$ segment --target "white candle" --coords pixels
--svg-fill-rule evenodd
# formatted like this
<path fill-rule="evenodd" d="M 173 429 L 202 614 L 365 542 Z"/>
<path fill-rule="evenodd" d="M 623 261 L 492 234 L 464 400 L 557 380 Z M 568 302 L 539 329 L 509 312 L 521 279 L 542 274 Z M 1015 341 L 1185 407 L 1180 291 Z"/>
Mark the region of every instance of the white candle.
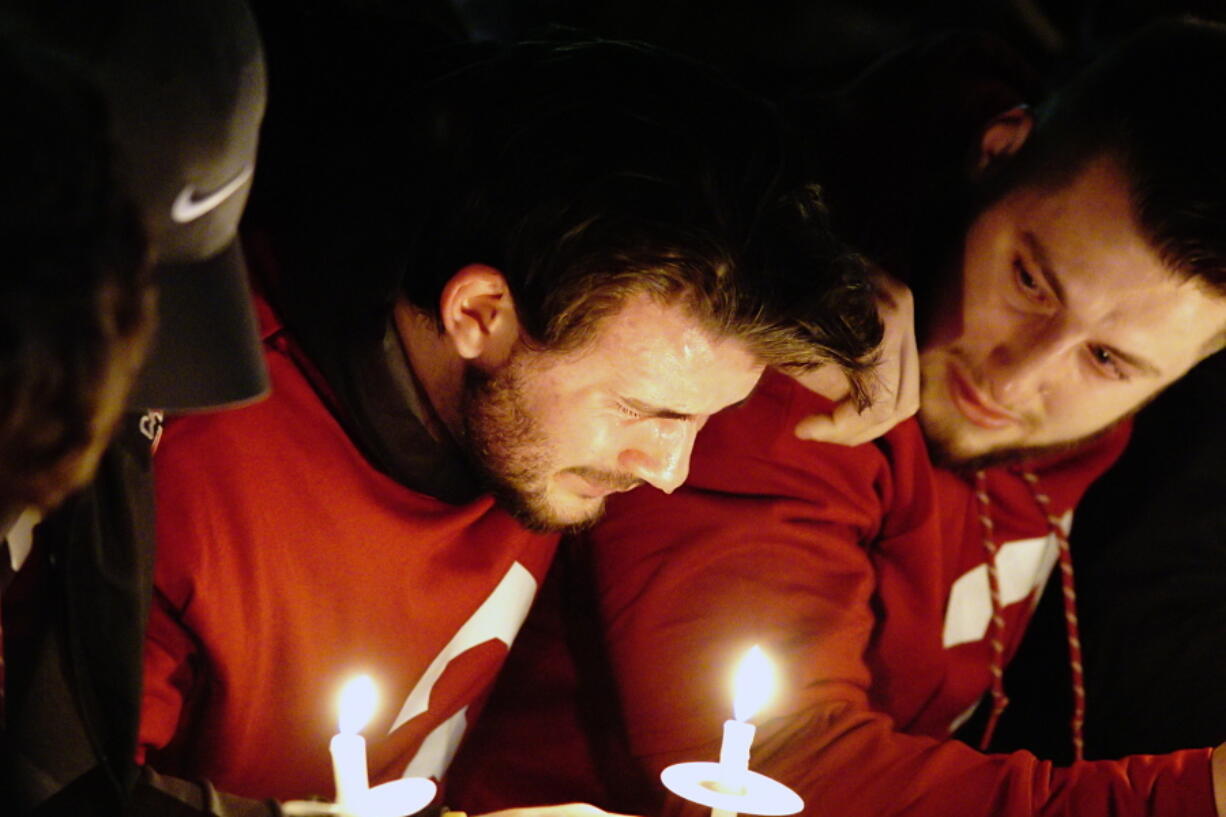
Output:
<path fill-rule="evenodd" d="M 661 771 L 661 782 L 673 793 L 691 802 L 710 808 L 712 817 L 737 817 L 738 813 L 779 816 L 796 814 L 804 809 L 804 801 L 786 785 L 748 769 L 750 752 L 756 729 L 749 721 L 762 707 L 774 689 L 774 670 L 760 649 L 755 645 L 739 663 L 734 678 L 734 718 L 725 722 L 718 762 L 687 762 L 670 765 Z"/>
<path fill-rule="evenodd" d="M 359 733 L 374 713 L 376 696 L 373 680 L 367 674 L 350 679 L 342 688 L 339 700 L 339 732 L 331 739 L 330 746 L 336 790 L 336 802 L 342 809 L 351 811 L 361 798 L 365 796 L 369 788 L 365 740 Z"/>
<path fill-rule="evenodd" d="M 719 762 L 726 775 L 726 781 L 731 789 L 738 791 L 744 789 L 741 781 L 744 772 L 748 770 L 750 749 L 756 730 L 755 725 L 738 720 L 731 719 L 724 722 L 723 738 L 720 750 Z"/>
<path fill-rule="evenodd" d="M 756 729 L 748 720 L 760 710 L 773 691 L 774 680 L 772 667 L 759 646 L 755 645 L 746 654 L 739 663 L 733 678 L 733 699 L 734 719 L 725 721 L 719 759 L 721 787 L 731 794 L 745 793 L 750 751 Z M 736 813 L 723 809 L 712 809 L 712 817 L 732 817 Z"/>

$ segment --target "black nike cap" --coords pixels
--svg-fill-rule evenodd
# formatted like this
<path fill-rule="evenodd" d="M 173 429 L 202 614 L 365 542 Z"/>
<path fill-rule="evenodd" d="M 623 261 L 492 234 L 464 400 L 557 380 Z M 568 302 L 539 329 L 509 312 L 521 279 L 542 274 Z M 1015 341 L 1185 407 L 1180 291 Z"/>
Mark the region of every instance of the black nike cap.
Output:
<path fill-rule="evenodd" d="M 78 65 L 106 99 L 117 156 L 117 175 L 141 212 L 150 240 L 158 292 L 158 324 L 150 355 L 129 399 L 130 407 L 184 411 L 246 404 L 268 393 L 268 382 L 237 229 L 252 184 L 260 127 L 266 103 L 266 78 L 262 47 L 252 15 L 242 0 L 0 0 L 0 7 L 13 23 Z"/>

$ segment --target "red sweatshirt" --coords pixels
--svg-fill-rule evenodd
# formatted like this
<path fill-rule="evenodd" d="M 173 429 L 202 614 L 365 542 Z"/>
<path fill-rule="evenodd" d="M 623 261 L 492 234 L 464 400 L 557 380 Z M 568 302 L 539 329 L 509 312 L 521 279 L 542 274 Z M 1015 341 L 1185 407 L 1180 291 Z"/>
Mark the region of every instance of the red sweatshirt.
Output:
<path fill-rule="evenodd" d="M 224 792 L 282 799 L 333 794 L 328 742 L 337 729 L 337 694 L 344 681 L 361 671 L 373 675 L 382 698 L 366 735 L 372 784 L 407 774 L 442 776 L 458 741 L 489 691 L 555 550 L 556 537 L 528 533 L 484 496 L 464 506 L 449 505 L 399 485 L 368 465 L 286 351 L 292 343 L 265 307 L 266 357 L 274 388 L 270 400 L 240 410 L 181 418 L 169 424 L 156 456 L 158 539 L 155 600 L 148 633 L 141 740 L 160 771 L 208 778 Z"/>
<path fill-rule="evenodd" d="M 716 760 L 723 721 L 731 716 L 730 672 L 748 645 L 761 644 L 779 668 L 779 692 L 761 715 L 750 767 L 796 788 L 807 803 L 806 813 L 844 817 L 1038 815 L 1215 815 L 1207 750 L 1079 764 L 1061 770 L 1026 753 L 984 755 L 948 737 L 991 685 L 988 628 L 991 610 L 980 508 L 969 483 L 931 465 L 917 422 L 904 422 L 875 444 L 851 448 L 800 442 L 791 432 L 801 417 L 823 408 L 820 400 L 782 376 L 768 376 L 747 405 L 714 417 L 699 436 L 689 483 L 672 496 L 641 489 L 618 499 L 591 538 L 589 558 L 608 674 L 579 670 L 579 683 L 552 700 L 574 699 L 569 709 L 534 701 L 526 678 L 574 680 L 573 669 L 555 663 L 565 656 L 547 606 L 535 613 L 534 641 L 518 647 L 487 718 L 452 775 L 453 801 L 472 810 L 582 796 L 586 793 L 626 811 L 677 813 L 684 805 L 653 780 L 662 767 L 681 760 Z M 990 511 L 997 535 L 1008 654 L 1012 655 L 1055 557 L 1055 538 L 1020 472 L 1011 467 L 989 471 Z M 1033 467 L 1057 514 L 1066 516 L 1090 482 L 1116 459 L 1128 437 L 1123 428 L 1076 454 Z M 610 677 L 617 703 L 596 706 L 587 698 Z M 620 712 L 622 729 L 608 728 L 610 710 Z M 631 766 L 616 754 L 619 742 L 629 751 Z M 525 745 L 547 747 L 528 754 L 514 750 Z M 595 711 L 605 726 L 591 729 Z"/>

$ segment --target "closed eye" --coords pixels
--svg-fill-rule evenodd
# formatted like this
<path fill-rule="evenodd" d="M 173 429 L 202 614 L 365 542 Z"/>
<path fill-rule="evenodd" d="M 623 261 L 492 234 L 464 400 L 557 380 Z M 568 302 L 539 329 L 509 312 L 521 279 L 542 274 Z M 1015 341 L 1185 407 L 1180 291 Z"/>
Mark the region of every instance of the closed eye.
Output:
<path fill-rule="evenodd" d="M 697 422 L 705 422 L 706 417 L 648 405 L 626 398 L 622 398 L 615 403 L 618 412 L 629 419 L 653 419 L 674 421 L 690 423 Z"/>
<path fill-rule="evenodd" d="M 642 419 L 645 415 L 643 413 L 622 403 L 617 403 L 616 407 L 619 413 L 629 419 Z"/>

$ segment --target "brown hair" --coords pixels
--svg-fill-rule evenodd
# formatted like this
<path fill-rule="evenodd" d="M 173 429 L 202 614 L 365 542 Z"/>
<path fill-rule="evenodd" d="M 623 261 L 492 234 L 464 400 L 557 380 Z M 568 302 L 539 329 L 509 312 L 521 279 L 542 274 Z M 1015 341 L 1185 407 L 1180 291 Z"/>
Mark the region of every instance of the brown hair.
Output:
<path fill-rule="evenodd" d="M 1222 151 L 1221 135 L 1226 129 L 1226 25 L 1181 18 L 1152 24 L 1108 52 L 1038 110 L 1035 131 L 1016 157 L 1004 169 L 994 188 L 997 193 L 1020 184 L 1055 186 L 1066 183 L 1091 160 L 1105 155 L 1116 161 L 1130 181 L 1134 215 L 1149 243 L 1171 270 L 1199 282 L 1218 296 L 1226 296 L 1226 152 Z"/>
<path fill-rule="evenodd" d="M 144 350 L 152 320 L 152 292 L 144 256 L 144 240 L 133 210 L 120 200 L 111 173 L 106 121 L 101 104 L 64 64 L 30 48 L 0 39 L 0 95 L 7 109 L 23 113 L 0 130 L 0 154 L 5 182 L 0 200 L 0 243 L 7 253 L 0 281 L 0 490 L 0 504 L 7 509 L 24 506 L 50 507 L 89 478 L 113 427 Z"/>
<path fill-rule="evenodd" d="M 857 378 L 871 362 L 882 333 L 865 264 L 830 232 L 818 189 L 802 184 L 784 150 L 775 114 L 766 104 L 735 89 L 711 70 L 643 46 L 601 42 L 569 45 L 528 45 L 446 77 L 427 96 L 423 172 L 415 181 L 424 205 L 410 226 L 417 234 L 400 281 L 400 291 L 423 310 L 435 315 L 442 287 L 459 268 L 479 261 L 500 270 L 508 280 L 528 341 L 552 350 L 585 344 L 595 327 L 631 294 L 647 292 L 662 300 L 681 300 L 714 333 L 744 340 L 766 363 L 800 370 L 833 361 Z"/>

